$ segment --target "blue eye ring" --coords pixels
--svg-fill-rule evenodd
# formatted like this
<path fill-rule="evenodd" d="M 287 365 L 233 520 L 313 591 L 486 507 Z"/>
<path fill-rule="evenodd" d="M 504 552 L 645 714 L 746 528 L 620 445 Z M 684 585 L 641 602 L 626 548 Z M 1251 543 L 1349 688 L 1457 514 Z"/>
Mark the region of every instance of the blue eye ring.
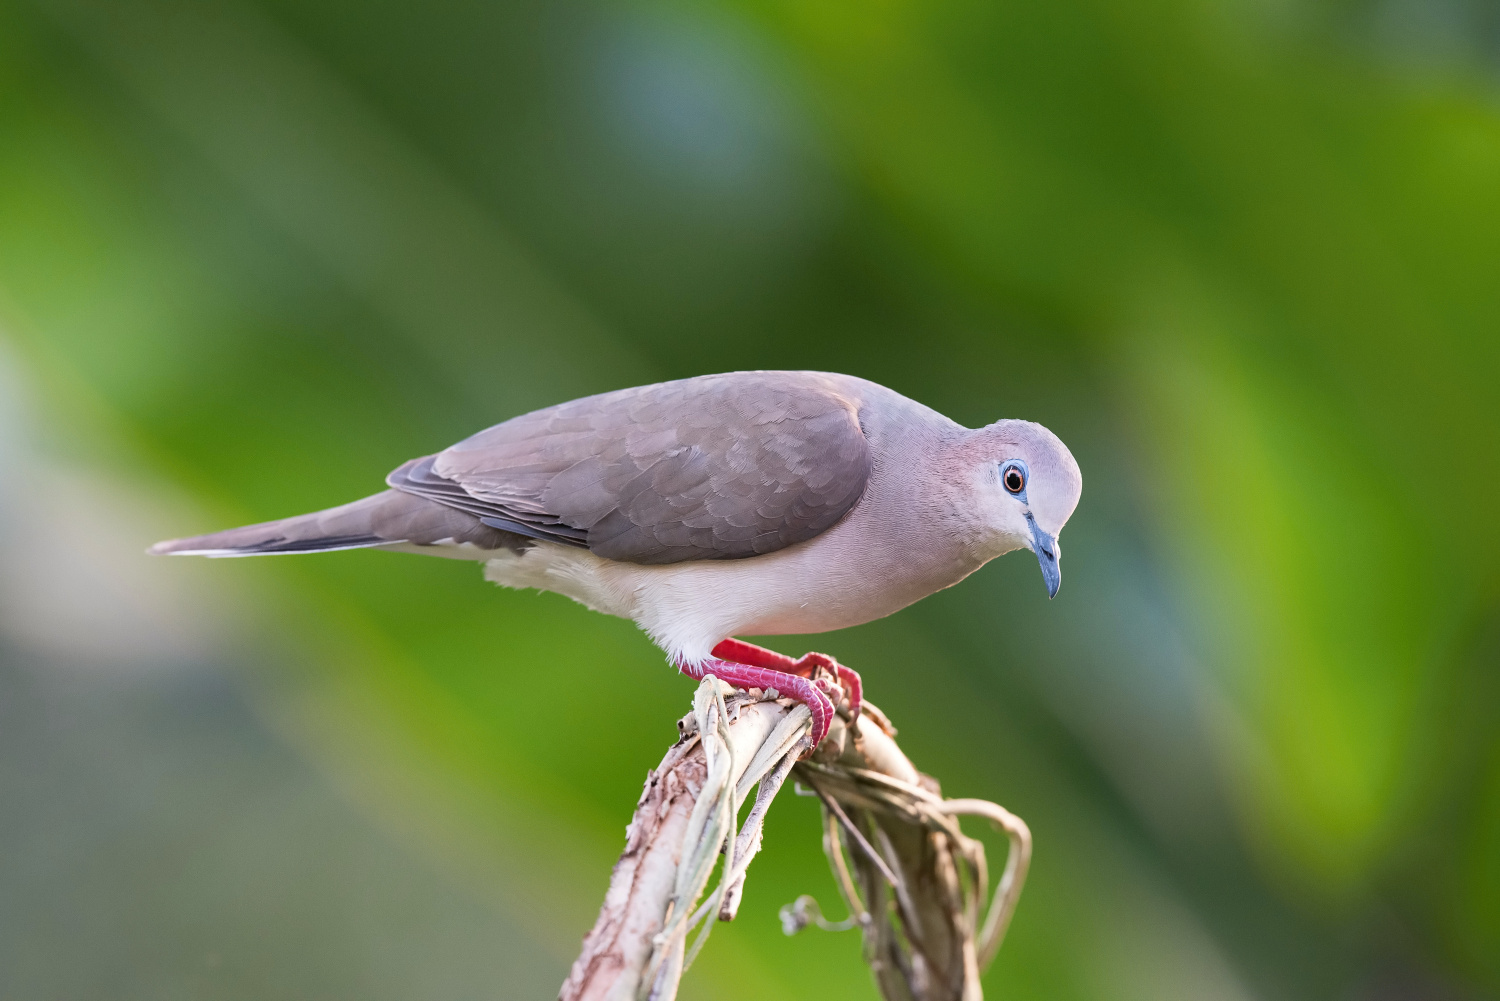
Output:
<path fill-rule="evenodd" d="M 1011 494 L 1017 496 L 1023 496 L 1029 479 L 1028 470 L 1024 462 L 1013 460 L 1002 465 L 1000 475 L 1002 486 Z"/>

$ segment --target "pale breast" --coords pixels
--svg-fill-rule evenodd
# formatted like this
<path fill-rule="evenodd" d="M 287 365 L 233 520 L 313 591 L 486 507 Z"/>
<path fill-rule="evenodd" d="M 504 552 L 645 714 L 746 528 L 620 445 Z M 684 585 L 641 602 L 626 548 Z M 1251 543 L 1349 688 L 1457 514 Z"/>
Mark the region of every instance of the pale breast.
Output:
<path fill-rule="evenodd" d="M 632 619 L 673 658 L 696 662 L 708 657 L 712 647 L 725 637 L 823 632 L 857 625 L 890 614 L 938 590 L 956 584 L 984 562 L 948 548 L 904 544 L 878 545 L 853 517 L 813 541 L 753 559 L 717 562 L 705 561 L 655 567 L 613 562 L 575 548 L 543 543 L 520 555 L 507 555 L 487 563 L 486 577 L 505 586 L 551 590 L 568 596 L 594 610 Z"/>

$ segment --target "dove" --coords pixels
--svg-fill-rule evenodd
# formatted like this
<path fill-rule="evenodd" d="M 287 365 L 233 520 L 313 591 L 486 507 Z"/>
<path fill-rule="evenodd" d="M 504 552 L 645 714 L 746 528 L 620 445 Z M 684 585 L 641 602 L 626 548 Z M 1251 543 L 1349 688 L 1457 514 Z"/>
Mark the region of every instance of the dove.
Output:
<path fill-rule="evenodd" d="M 859 674 L 821 653 L 789 658 L 736 637 L 817 633 L 868 623 L 958 583 L 996 557 L 1023 548 L 1035 554 L 1050 598 L 1060 588 L 1060 532 L 1080 502 L 1081 469 L 1062 440 L 1038 423 L 1007 418 L 974 430 L 875 382 L 847 375 L 805 371 L 752 371 L 694 377 L 584 397 L 506 420 L 434 454 L 408 461 L 389 474 L 383 492 L 326 510 L 154 545 L 150 553 L 231 557 L 369 548 L 474 560 L 497 585 L 555 591 L 600 612 L 631 619 L 691 678 L 712 674 L 735 687 L 773 689 L 810 707 L 813 747 L 823 740 L 840 706 L 857 725 L 863 705 Z"/>

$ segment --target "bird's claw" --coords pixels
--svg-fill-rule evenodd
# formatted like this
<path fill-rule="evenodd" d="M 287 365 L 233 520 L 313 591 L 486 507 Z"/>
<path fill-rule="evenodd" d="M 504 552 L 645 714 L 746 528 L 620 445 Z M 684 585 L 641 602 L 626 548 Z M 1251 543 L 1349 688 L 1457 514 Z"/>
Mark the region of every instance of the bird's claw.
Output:
<path fill-rule="evenodd" d="M 734 638 L 727 638 L 713 648 L 712 656 L 735 667 L 737 675 L 744 669 L 746 678 L 756 670 L 767 670 L 804 681 L 804 691 L 795 693 L 778 685 L 779 690 L 809 705 L 814 715 L 813 745 L 814 749 L 827 733 L 829 723 L 838 706 L 848 698 L 847 716 L 857 731 L 857 722 L 865 708 L 862 697 L 862 684 L 859 674 L 825 654 L 813 652 L 796 659 Z M 884 729 L 890 729 L 882 714 L 876 722 Z"/>
<path fill-rule="evenodd" d="M 812 652 L 795 661 L 791 673 L 814 677 L 821 671 L 831 674 L 840 690 L 837 697 L 829 693 L 836 705 L 848 696 L 848 715 L 851 720 L 859 720 L 863 708 L 862 681 L 858 672 L 844 666 L 828 655 Z"/>

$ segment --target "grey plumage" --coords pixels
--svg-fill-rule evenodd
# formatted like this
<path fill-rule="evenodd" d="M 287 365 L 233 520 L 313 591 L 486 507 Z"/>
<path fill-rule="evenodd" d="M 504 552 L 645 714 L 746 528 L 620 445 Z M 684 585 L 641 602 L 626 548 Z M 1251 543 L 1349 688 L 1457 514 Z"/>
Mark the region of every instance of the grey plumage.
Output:
<path fill-rule="evenodd" d="M 482 550 L 520 550 L 531 543 L 526 537 L 488 527 L 467 512 L 392 489 L 348 504 L 290 518 L 255 524 L 210 534 L 162 542 L 150 548 L 152 553 L 221 556 L 244 556 L 301 553 L 385 546 L 404 543 L 431 547 L 442 543 L 467 544 Z"/>
<path fill-rule="evenodd" d="M 434 455 L 408 461 L 388 476 L 388 491 L 338 508 L 156 546 L 152 552 L 232 556 L 375 547 L 482 561 L 487 579 L 506 586 L 556 591 L 598 611 L 632 619 L 693 678 L 710 670 L 733 685 L 777 688 L 808 704 L 813 719 L 812 746 L 829 732 L 835 704 L 807 675 L 818 666 L 732 640 L 732 636 L 821 632 L 869 622 L 960 581 L 996 556 L 1023 547 L 1035 552 L 1050 597 L 1061 584 L 1058 534 L 1076 507 L 1082 486 L 1078 466 L 1060 439 L 1038 424 L 1007 419 L 973 431 L 883 386 L 849 376 L 809 372 L 742 372 L 656 384 L 571 401 L 498 424 Z M 860 714 L 858 675 L 817 654 L 845 688 L 852 716 Z"/>
<path fill-rule="evenodd" d="M 465 510 L 490 525 L 533 537 L 583 547 L 607 559 L 650 565 L 704 559 L 733 559 L 765 554 L 812 538 L 836 522 L 858 501 L 870 473 L 870 451 L 858 424 L 857 401 L 839 392 L 831 380 L 814 373 L 746 373 L 670 382 L 589 397 L 528 414 L 489 428 L 434 456 L 405 464 L 388 478 L 389 486 Z"/>
<path fill-rule="evenodd" d="M 876 619 L 959 581 L 1004 552 L 1026 547 L 1036 554 L 1050 595 L 1061 583 L 1058 534 L 1078 503 L 1082 476 L 1065 445 L 1041 425 L 1012 419 L 971 430 L 883 386 L 850 376 L 809 372 L 744 372 L 667 382 L 575 400 L 503 422 L 441 452 L 405 463 L 390 475 L 386 492 L 326 511 L 157 545 L 153 552 L 230 556 L 372 547 L 481 561 L 488 579 L 507 586 L 557 591 L 595 609 L 634 620 L 680 664 L 699 664 L 728 636 L 820 632 Z"/>
<path fill-rule="evenodd" d="M 519 536 L 583 547 L 606 559 L 649 565 L 762 555 L 814 537 L 841 519 L 860 498 L 871 470 L 870 448 L 859 425 L 858 400 L 841 391 L 834 379 L 818 373 L 739 373 L 656 384 L 583 398 L 518 417 L 487 429 L 433 456 L 407 461 L 386 478 L 389 486 L 412 501 L 387 493 L 317 514 L 161 544 L 152 551 L 260 554 L 453 541 L 487 549 L 516 548 Z"/>

